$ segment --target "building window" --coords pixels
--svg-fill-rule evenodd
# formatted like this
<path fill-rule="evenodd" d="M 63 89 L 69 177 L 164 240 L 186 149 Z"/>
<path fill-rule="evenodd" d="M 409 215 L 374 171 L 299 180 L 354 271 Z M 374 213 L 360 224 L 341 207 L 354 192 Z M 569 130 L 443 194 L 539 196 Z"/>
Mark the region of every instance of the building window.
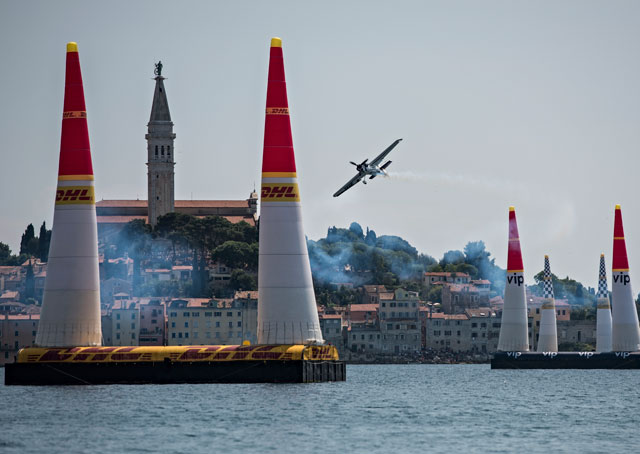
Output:
<path fill-rule="evenodd" d="M 158 156 L 158 147 L 156 144 L 155 149 L 155 156 Z"/>
<path fill-rule="evenodd" d="M 135 323 L 131 323 L 131 329 L 134 330 L 135 328 Z"/>
<path fill-rule="evenodd" d="M 168 146 L 167 147 L 167 155 L 170 156 L 170 148 L 172 147 Z"/>
<path fill-rule="evenodd" d="M 219 328 L 220 327 L 220 323 L 218 320 L 216 323 L 216 328 Z"/>
<path fill-rule="evenodd" d="M 171 327 L 174 328 L 175 328 L 176 324 L 175 322 L 171 322 Z"/>
<path fill-rule="evenodd" d="M 176 333 L 174 333 L 176 332 L 172 333 L 172 338 L 176 338 Z"/>
<path fill-rule="evenodd" d="M 120 333 L 117 333 L 116 335 L 116 339 L 118 339 L 119 341 L 120 337 Z"/>
<path fill-rule="evenodd" d="M 161 146 L 161 155 L 164 156 L 165 152 L 164 154 L 165 149 L 164 151 L 164 146 Z"/>
<path fill-rule="evenodd" d="M 185 334 L 185 338 L 189 338 L 189 334 L 187 331 Z"/>
<path fill-rule="evenodd" d="M 240 321 L 237 322 L 237 327 L 241 327 L 242 326 L 242 322 Z"/>
<path fill-rule="evenodd" d="M 228 322 L 229 328 L 232 328 L 233 326 L 233 322 Z"/>
<path fill-rule="evenodd" d="M 183 337 L 182 332 L 179 332 L 178 334 L 178 338 L 182 338 Z"/>
<path fill-rule="evenodd" d="M 190 312 L 189 314 L 189 312 L 184 312 L 183 315 L 185 317 L 189 317 Z"/>
<path fill-rule="evenodd" d="M 187 328 L 189 327 L 189 323 L 188 322 L 184 322 L 184 327 Z"/>
<path fill-rule="evenodd" d="M 135 333 L 131 333 L 131 338 L 134 339 L 135 339 Z"/>
<path fill-rule="evenodd" d="M 120 327 L 120 323 L 117 323 L 116 325 L 116 329 L 118 329 L 119 331 Z"/>
<path fill-rule="evenodd" d="M 194 332 L 193 334 L 193 338 L 196 338 L 197 340 L 198 336 L 198 332 Z"/>
<path fill-rule="evenodd" d="M 220 333 L 218 332 L 215 333 L 215 338 L 219 338 L 220 337 Z"/>
<path fill-rule="evenodd" d="M 177 312 L 170 312 L 170 316 L 173 317 L 177 317 Z"/>
<path fill-rule="evenodd" d="M 116 318 L 118 320 L 120 320 L 120 313 L 117 313 Z"/>

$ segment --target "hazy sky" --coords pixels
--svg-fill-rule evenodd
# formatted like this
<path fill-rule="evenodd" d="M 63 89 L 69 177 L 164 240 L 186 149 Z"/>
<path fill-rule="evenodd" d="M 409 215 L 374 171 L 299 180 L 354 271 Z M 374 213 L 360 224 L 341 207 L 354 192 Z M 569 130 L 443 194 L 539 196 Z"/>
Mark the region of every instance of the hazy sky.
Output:
<path fill-rule="evenodd" d="M 63 96 L 66 41 L 78 41 L 83 76 L 98 199 L 147 198 L 145 135 L 154 87 L 153 63 L 161 59 L 176 138 L 176 199 L 245 199 L 260 179 L 269 42 L 273 35 L 282 37 L 294 140 L 306 233 L 312 240 L 324 236 L 329 225 L 348 226 L 353 220 L 382 234 L 399 234 L 423 252 L 439 258 L 449 249 L 462 249 L 468 241 L 484 240 L 500 266 L 506 267 L 508 205 L 516 205 L 527 280 L 543 267 L 543 254 L 550 254 L 552 271 L 561 277 L 568 275 L 596 287 L 599 256 L 604 251 L 610 268 L 614 204 L 622 204 L 634 291 L 640 290 L 640 157 L 640 2 L 630 1 L 337 1 L 307 2 L 291 1 L 183 2 L 171 1 L 0 1 L 0 124 L 2 140 L 0 186 L 2 205 L 0 239 L 16 251 L 26 223 L 51 225 L 58 159 Z M 335 200 L 332 195 L 355 171 L 348 162 L 371 158 L 400 136 L 405 139 L 390 156 L 392 178 L 356 186 Z"/>

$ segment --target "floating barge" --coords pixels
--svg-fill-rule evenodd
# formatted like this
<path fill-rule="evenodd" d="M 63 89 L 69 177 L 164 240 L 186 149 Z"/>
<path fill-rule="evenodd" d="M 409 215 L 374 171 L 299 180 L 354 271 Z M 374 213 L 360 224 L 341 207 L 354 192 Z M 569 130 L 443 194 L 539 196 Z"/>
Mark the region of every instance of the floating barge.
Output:
<path fill-rule="evenodd" d="M 339 360 L 337 349 L 333 346 L 297 345 L 216 345 L 210 346 L 124 347 L 25 348 L 19 351 L 16 362 L 5 366 L 5 385 L 87 385 L 110 384 L 165 384 L 188 383 L 309 383 L 347 380 L 345 363 Z"/>
<path fill-rule="evenodd" d="M 585 352 L 545 352 L 541 353 L 527 352 L 501 352 L 495 354 L 491 361 L 491 369 L 640 369 L 640 352 L 609 352 L 605 353 Z"/>

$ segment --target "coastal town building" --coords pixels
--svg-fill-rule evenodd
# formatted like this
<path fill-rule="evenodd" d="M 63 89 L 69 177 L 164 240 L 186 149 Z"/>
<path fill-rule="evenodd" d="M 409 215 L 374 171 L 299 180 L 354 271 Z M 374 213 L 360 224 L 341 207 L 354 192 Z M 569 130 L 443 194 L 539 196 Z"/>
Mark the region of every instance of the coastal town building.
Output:
<path fill-rule="evenodd" d="M 22 315 L 0 315 L 0 366 L 14 361 L 19 349 L 29 346 L 34 346 L 38 324 L 40 318 L 39 314 L 29 315 Z"/>
<path fill-rule="evenodd" d="M 500 326 L 500 315 L 488 307 L 468 310 L 461 314 L 432 313 L 426 320 L 426 347 L 435 350 L 449 350 L 453 352 L 494 353 L 497 349 Z"/>
<path fill-rule="evenodd" d="M 487 280 L 473 280 L 467 283 L 444 283 L 442 289 L 442 308 L 444 312 L 452 314 L 457 313 L 462 313 L 467 309 L 489 306 L 490 292 L 490 288 L 491 282 Z"/>
<path fill-rule="evenodd" d="M 111 345 L 116 346 L 135 346 L 139 345 L 140 317 L 140 302 L 129 300 L 119 300 L 114 302 L 111 313 L 112 324 Z"/>
<path fill-rule="evenodd" d="M 226 344 L 237 345 L 247 341 L 254 345 L 257 341 L 257 292 L 238 292 L 235 299 L 207 299 L 195 298 L 173 299 L 168 306 L 167 345 L 181 345 Z"/>

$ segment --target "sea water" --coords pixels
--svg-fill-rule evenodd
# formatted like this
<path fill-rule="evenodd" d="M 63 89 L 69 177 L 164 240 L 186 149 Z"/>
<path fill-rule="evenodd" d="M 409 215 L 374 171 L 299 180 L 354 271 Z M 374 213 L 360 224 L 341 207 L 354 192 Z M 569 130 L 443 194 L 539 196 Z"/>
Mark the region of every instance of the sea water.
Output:
<path fill-rule="evenodd" d="M 241 384 L 12 387 L 0 386 L 0 453 L 265 453 L 347 453 L 570 452 L 590 453 L 640 452 L 640 371 L 600 370 L 539 370 L 491 371 L 488 365 L 355 365 L 347 367 L 347 381 L 338 383 L 302 384 Z"/>

